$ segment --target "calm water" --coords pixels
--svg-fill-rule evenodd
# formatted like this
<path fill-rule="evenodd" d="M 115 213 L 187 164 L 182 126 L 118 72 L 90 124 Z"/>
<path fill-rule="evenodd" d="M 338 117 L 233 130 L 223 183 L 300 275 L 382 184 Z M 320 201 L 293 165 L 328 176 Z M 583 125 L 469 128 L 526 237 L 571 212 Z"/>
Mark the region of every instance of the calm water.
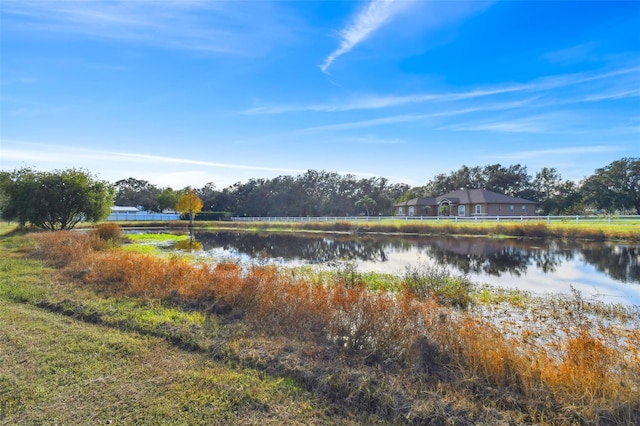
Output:
<path fill-rule="evenodd" d="M 640 305 L 640 246 L 615 243 L 544 240 L 501 240 L 486 238 L 356 236 L 230 232 L 194 232 L 193 236 L 202 248 L 199 255 L 218 259 L 230 258 L 248 261 L 258 259 L 283 265 L 298 265 L 305 264 L 330 265 L 342 259 L 355 260 L 360 272 L 377 272 L 402 274 L 406 268 L 421 265 L 446 265 L 454 274 L 466 274 L 475 282 L 492 284 L 496 286 L 523 289 L 536 294 L 553 293 L 569 293 L 572 286 L 586 296 L 609 302 Z"/>

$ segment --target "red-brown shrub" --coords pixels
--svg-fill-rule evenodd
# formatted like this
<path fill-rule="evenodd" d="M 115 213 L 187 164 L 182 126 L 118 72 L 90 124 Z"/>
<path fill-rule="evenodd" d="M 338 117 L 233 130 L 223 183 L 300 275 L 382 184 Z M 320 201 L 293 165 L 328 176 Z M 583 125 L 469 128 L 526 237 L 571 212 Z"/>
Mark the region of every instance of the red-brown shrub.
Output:
<path fill-rule="evenodd" d="M 119 225 L 115 223 L 101 223 L 95 230 L 95 232 L 101 240 L 116 242 L 120 239 L 121 231 Z"/>
<path fill-rule="evenodd" d="M 105 243 L 98 238 L 95 234 L 75 231 L 58 231 L 54 232 L 36 233 L 29 236 L 35 242 L 32 251 L 32 256 L 46 261 L 58 267 L 64 267 L 75 263 L 80 269 L 84 268 L 83 264 L 87 257 L 96 251 L 105 248 Z"/>

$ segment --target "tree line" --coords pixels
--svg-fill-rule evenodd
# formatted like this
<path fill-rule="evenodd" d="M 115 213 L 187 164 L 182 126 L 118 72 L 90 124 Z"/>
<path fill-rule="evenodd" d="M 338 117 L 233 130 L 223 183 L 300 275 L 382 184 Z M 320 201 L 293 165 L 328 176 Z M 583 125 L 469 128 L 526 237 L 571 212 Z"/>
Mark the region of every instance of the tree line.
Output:
<path fill-rule="evenodd" d="M 505 166 L 498 164 L 471 167 L 463 166 L 457 170 L 437 175 L 424 185 L 413 187 L 403 183 L 391 183 L 384 177 L 357 178 L 353 175 L 311 170 L 297 176 L 280 176 L 270 179 L 252 179 L 218 190 L 213 182 L 199 188 L 186 188 L 175 190 L 170 187 L 161 188 L 144 180 L 130 178 L 111 183 L 96 179 L 90 172 L 75 169 L 50 172 L 40 172 L 27 168 L 11 171 L 0 171 L 0 214 L 4 220 L 14 220 L 22 224 L 30 223 L 45 229 L 69 229 L 81 220 L 101 220 L 108 214 L 111 205 L 134 206 L 153 212 L 160 212 L 166 209 L 184 211 L 193 220 L 194 212 L 220 212 L 227 215 L 248 216 L 321 216 L 392 215 L 395 203 L 418 197 L 433 197 L 458 189 L 484 189 L 537 202 L 539 215 L 583 214 L 592 212 L 640 214 L 640 158 L 623 158 L 597 170 L 579 182 L 563 179 L 557 169 L 545 167 L 532 176 L 521 164 Z M 194 196 L 202 203 L 194 209 Z"/>
<path fill-rule="evenodd" d="M 579 182 L 563 179 L 556 168 L 545 167 L 531 176 L 526 167 L 519 164 L 507 166 L 499 164 L 472 167 L 464 166 L 454 171 L 437 175 L 424 185 L 414 187 L 401 183 L 392 184 L 384 177 L 358 178 L 353 175 L 311 170 L 297 176 L 279 176 L 272 179 L 251 179 L 245 183 L 240 182 L 219 190 L 212 182 L 194 191 L 203 202 L 203 211 L 222 212 L 240 216 L 350 216 L 362 214 L 371 215 L 393 215 L 393 204 L 417 197 L 430 197 L 461 189 L 484 189 L 537 202 L 539 215 L 583 214 L 590 212 L 640 214 L 640 158 L 623 158 L 596 170 L 593 174 Z M 180 192 L 169 188 L 160 188 L 146 181 L 129 178 L 115 183 L 117 205 L 140 206 L 149 211 L 161 211 L 172 206 Z"/>
<path fill-rule="evenodd" d="M 405 184 L 390 184 L 386 178 L 378 177 L 358 179 L 351 174 L 343 175 L 332 172 L 310 170 L 298 176 L 279 176 L 272 179 L 251 179 L 243 183 L 239 182 L 219 191 L 212 182 L 193 190 L 203 202 L 203 211 L 226 212 L 242 216 L 351 216 L 367 211 L 371 214 L 385 214 L 392 211 L 393 203 L 411 188 Z M 140 206 L 146 210 L 160 212 L 175 205 L 175 199 L 182 192 L 169 188 L 160 188 L 144 180 L 129 178 L 115 183 L 115 205 Z"/>

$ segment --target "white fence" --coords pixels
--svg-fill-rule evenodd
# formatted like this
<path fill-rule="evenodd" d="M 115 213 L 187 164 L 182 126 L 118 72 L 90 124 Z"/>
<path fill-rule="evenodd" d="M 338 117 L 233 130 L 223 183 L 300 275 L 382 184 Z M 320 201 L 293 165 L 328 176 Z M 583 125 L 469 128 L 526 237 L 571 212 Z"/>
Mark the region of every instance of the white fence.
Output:
<path fill-rule="evenodd" d="M 570 216 L 456 216 L 442 216 L 438 217 L 432 216 L 346 216 L 310 217 L 243 217 L 239 216 L 231 217 L 231 221 L 242 222 L 371 222 L 394 221 L 403 221 L 436 222 L 472 223 L 475 222 L 532 222 L 555 223 L 559 222 L 572 223 L 606 223 L 610 224 L 615 223 L 623 223 L 633 221 L 640 221 L 640 215 L 622 215 L 608 216 L 598 215 L 584 216 L 572 215 Z"/>
<path fill-rule="evenodd" d="M 180 214 L 158 213 L 134 213 L 136 214 L 128 213 L 111 213 L 106 220 L 109 221 L 172 221 L 180 219 Z"/>

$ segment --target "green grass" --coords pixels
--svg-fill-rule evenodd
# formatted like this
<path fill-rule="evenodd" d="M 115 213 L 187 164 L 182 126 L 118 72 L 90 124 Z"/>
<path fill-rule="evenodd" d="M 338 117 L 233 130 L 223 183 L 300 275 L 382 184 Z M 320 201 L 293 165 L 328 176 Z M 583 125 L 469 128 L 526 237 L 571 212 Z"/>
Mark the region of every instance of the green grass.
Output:
<path fill-rule="evenodd" d="M 122 245 L 121 250 L 143 254 L 151 254 L 155 255 L 160 253 L 158 246 L 149 244 L 139 244 L 135 243 L 137 244 Z"/>
<path fill-rule="evenodd" d="M 189 239 L 189 236 L 182 234 L 182 235 L 163 233 L 138 233 L 134 234 L 126 234 L 126 239 L 130 240 L 136 243 L 155 244 L 176 242 Z"/>
<path fill-rule="evenodd" d="M 322 403 L 287 378 L 275 378 L 251 369 L 238 369 L 215 362 L 200 354 L 181 351 L 161 339 L 84 323 L 27 305 L 0 300 L 0 390 L 0 424 L 228 424 L 233 423 L 256 424 L 305 424 L 318 421 L 330 422 Z"/>
<path fill-rule="evenodd" d="M 121 248 L 122 250 L 144 254 L 151 254 L 156 255 L 161 253 L 160 247 L 181 242 L 188 241 L 190 236 L 186 235 L 181 235 L 165 233 L 138 233 L 134 234 L 123 234 L 122 236 L 124 241 L 132 244 L 124 244 Z"/>
<path fill-rule="evenodd" d="M 518 307 L 524 307 L 532 303 L 534 303 L 531 296 L 528 292 L 520 290 L 494 287 L 487 285 L 482 285 L 476 287 L 472 292 L 471 297 L 476 303 L 483 304 L 497 304 L 506 303 L 511 306 Z"/>

